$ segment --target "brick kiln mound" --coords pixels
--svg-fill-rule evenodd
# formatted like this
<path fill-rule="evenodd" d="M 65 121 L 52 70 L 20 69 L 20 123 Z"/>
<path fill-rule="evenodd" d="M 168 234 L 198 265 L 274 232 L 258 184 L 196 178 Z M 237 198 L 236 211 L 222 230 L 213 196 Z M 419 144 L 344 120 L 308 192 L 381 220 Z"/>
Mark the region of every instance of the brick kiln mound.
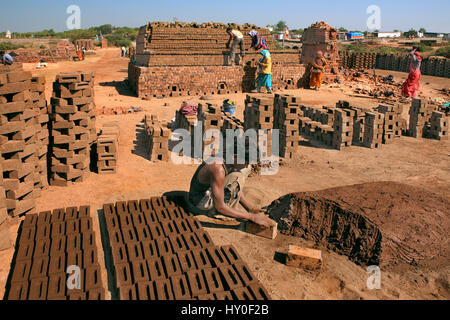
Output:
<path fill-rule="evenodd" d="M 376 182 L 335 188 L 312 192 L 289 194 L 273 202 L 269 207 L 269 213 L 279 224 L 279 230 L 284 234 L 303 237 L 349 257 L 355 263 L 364 265 L 377 264 L 385 268 L 408 264 L 419 266 L 434 266 L 448 263 L 449 252 L 450 202 L 436 194 L 420 188 L 393 182 Z"/>

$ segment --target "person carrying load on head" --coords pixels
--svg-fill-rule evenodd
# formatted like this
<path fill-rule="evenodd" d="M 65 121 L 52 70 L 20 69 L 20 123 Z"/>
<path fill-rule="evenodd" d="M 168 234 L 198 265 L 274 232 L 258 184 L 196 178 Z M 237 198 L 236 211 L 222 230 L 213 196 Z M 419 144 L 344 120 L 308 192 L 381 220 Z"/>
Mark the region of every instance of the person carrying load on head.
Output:
<path fill-rule="evenodd" d="M 240 49 L 241 60 L 245 55 L 243 45 L 244 47 L 244 38 L 241 32 L 230 27 L 229 26 L 226 30 L 226 31 L 229 35 L 230 36 L 228 41 L 226 47 L 229 48 L 231 42 L 231 49 L 229 54 L 230 56 L 230 60 L 229 65 L 239 65 L 239 63 L 236 58 L 237 54 L 236 53 L 238 45 Z"/>
<path fill-rule="evenodd" d="M 253 30 L 251 30 L 248 34 L 250 35 L 252 39 L 252 43 L 250 47 L 250 48 L 254 48 L 255 50 L 266 49 L 268 48 L 267 44 L 265 40 L 257 31 Z"/>

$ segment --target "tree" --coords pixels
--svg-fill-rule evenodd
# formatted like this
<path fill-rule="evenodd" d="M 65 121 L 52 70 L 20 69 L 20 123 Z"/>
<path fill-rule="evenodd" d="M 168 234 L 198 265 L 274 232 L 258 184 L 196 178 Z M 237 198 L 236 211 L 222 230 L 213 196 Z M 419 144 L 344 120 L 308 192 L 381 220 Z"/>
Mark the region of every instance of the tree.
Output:
<path fill-rule="evenodd" d="M 337 30 L 340 32 L 348 32 L 348 30 L 346 28 L 342 27 L 341 27 Z"/>
<path fill-rule="evenodd" d="M 413 29 L 410 29 L 407 33 L 406 31 L 404 35 L 407 37 L 417 37 L 417 31 Z"/>
<path fill-rule="evenodd" d="M 286 22 L 284 21 L 279 21 L 275 26 L 275 30 L 278 31 L 284 31 L 287 26 Z"/>
<path fill-rule="evenodd" d="M 302 28 L 298 29 L 291 30 L 291 33 L 299 35 L 303 35 L 304 31 L 304 29 L 300 29 Z"/>
<path fill-rule="evenodd" d="M 421 33 L 425 33 L 426 31 L 426 29 L 422 27 L 422 28 L 419 29 L 420 34 Z"/>
<path fill-rule="evenodd" d="M 113 32 L 113 28 L 111 24 L 104 24 L 106 25 L 102 25 L 98 27 L 98 30 L 104 35 L 111 34 Z"/>

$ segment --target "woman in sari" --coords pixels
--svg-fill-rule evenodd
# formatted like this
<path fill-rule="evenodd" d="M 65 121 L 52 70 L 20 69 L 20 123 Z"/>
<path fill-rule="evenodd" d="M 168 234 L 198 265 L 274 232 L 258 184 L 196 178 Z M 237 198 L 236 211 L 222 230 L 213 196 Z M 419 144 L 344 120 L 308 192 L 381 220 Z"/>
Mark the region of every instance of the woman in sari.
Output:
<path fill-rule="evenodd" d="M 272 88 L 271 75 L 272 63 L 270 53 L 268 50 L 265 49 L 260 52 L 263 57 L 262 58 L 259 62 L 259 72 L 258 76 L 255 81 L 256 86 L 256 90 L 254 90 L 255 93 L 255 91 L 259 93 L 261 89 L 261 87 L 266 87 L 268 93 L 272 93 Z"/>
<path fill-rule="evenodd" d="M 415 98 L 420 90 L 421 66 L 422 58 L 420 53 L 417 48 L 413 48 L 413 49 L 410 53 L 412 59 L 410 65 L 410 72 L 407 80 L 403 83 L 402 88 L 402 94 L 405 96 Z"/>

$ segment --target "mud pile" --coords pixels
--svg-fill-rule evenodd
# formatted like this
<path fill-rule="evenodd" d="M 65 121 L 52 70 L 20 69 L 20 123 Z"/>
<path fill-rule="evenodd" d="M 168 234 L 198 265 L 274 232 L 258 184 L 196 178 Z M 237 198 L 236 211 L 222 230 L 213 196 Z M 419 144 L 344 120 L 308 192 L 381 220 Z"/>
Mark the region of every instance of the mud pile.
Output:
<path fill-rule="evenodd" d="M 273 202 L 269 207 L 269 213 L 279 224 L 279 230 L 284 234 L 303 237 L 349 257 L 355 263 L 363 265 L 375 264 L 385 267 L 391 267 L 403 264 L 429 266 L 448 263 L 449 252 L 450 210 L 450 202 L 440 196 L 423 189 L 392 182 L 377 182 L 336 188 L 313 192 L 289 194 Z"/>

